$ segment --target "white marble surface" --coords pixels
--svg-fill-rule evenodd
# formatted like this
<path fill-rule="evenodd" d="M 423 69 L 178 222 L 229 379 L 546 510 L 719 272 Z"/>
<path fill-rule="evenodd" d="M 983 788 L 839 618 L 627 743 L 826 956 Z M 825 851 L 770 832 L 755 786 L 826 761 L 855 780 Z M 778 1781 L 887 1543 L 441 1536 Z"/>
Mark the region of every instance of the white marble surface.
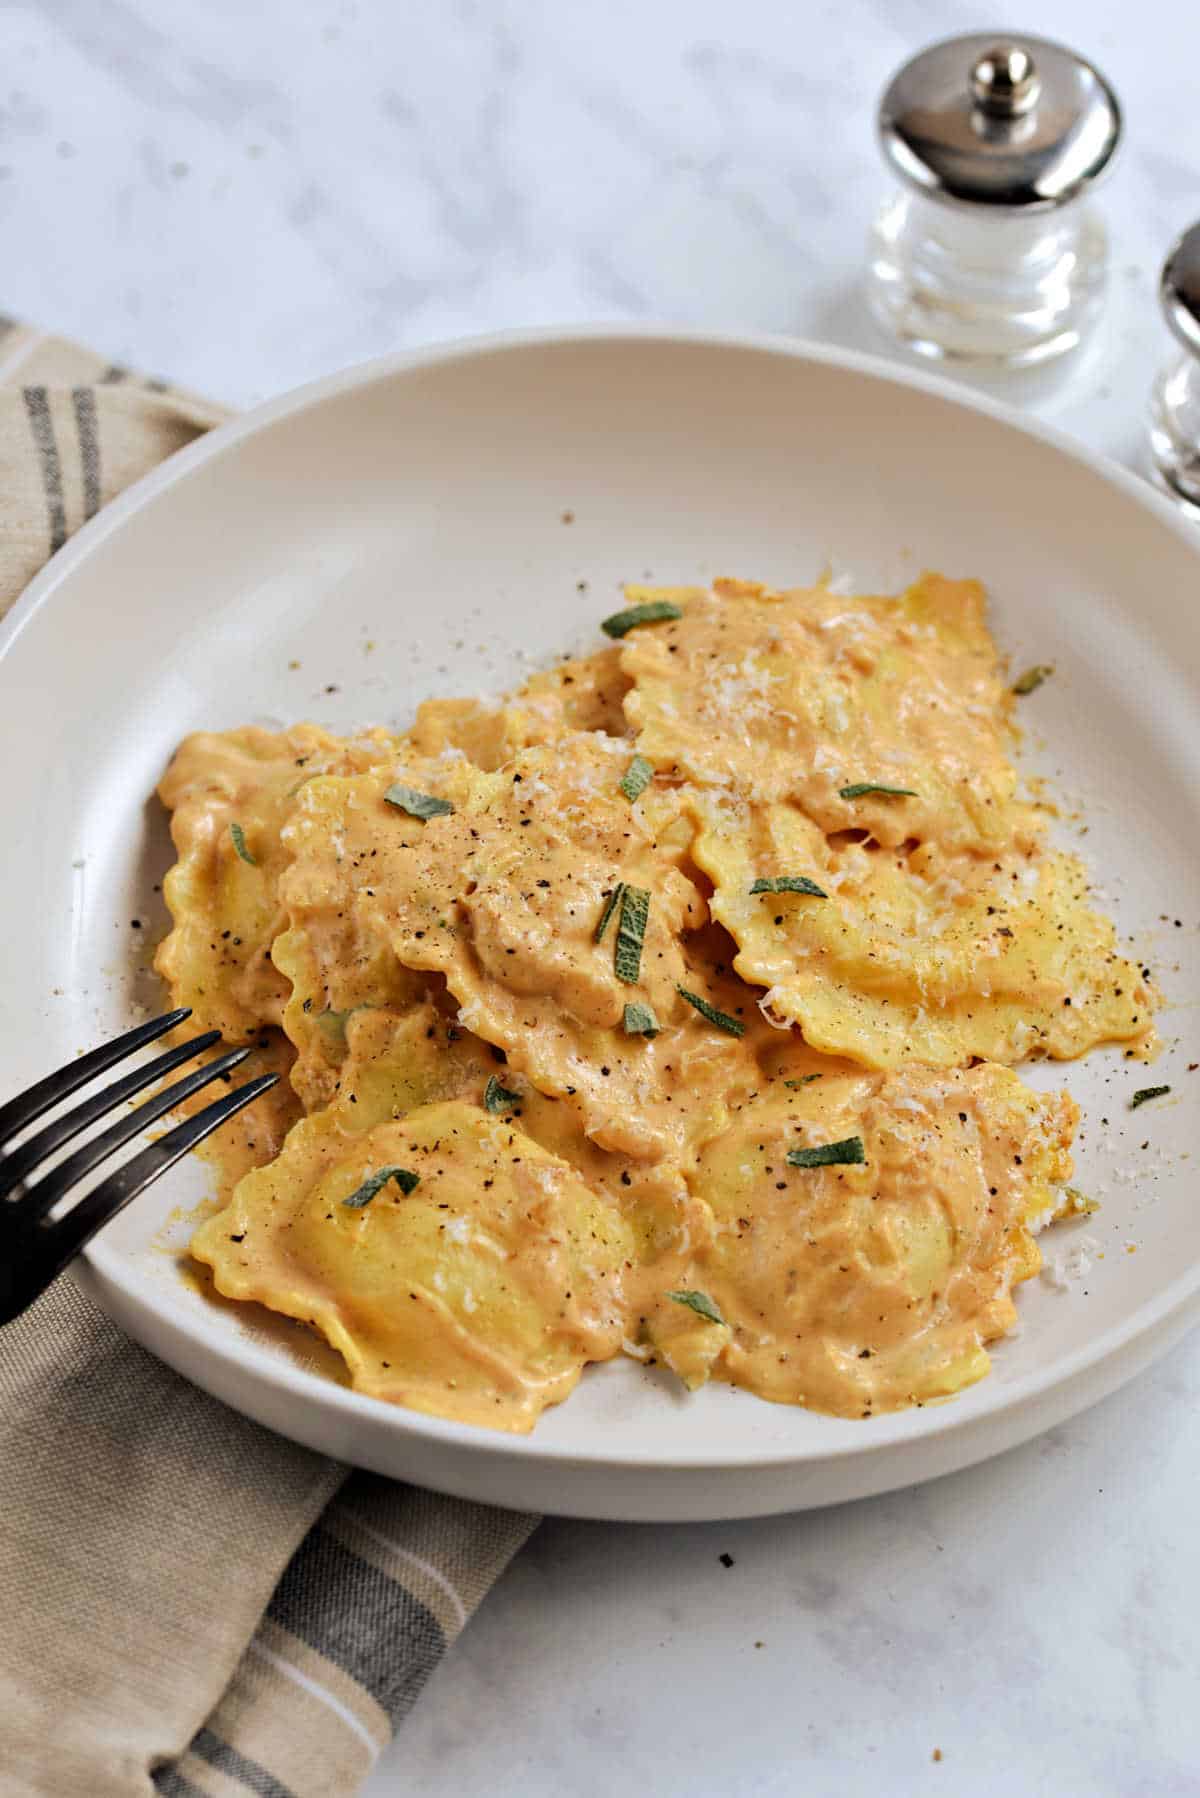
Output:
<path fill-rule="evenodd" d="M 344 0 L 29 0 L 7 6 L 0 104 L 0 305 L 239 405 L 349 361 L 405 345 L 508 325 L 627 317 L 795 332 L 855 345 L 869 340 L 856 293 L 864 233 L 880 188 L 870 112 L 887 73 L 925 39 L 990 22 L 962 0 L 606 0 L 405 0 L 356 5 Z M 549 1522 L 486 1604 L 366 1787 L 371 1798 L 602 1795 L 629 1788 L 661 1794 L 817 1794 L 824 1798 L 1153 1795 L 1200 1793 L 1197 1488 L 1200 1484 L 1200 1343 L 1067 1428 L 979 1469 L 875 1502 L 773 1522 L 675 1530 Z M 1133 458 L 1147 383 L 1166 348 L 1151 294 L 1166 241 L 1200 212 L 1195 0 L 1042 0 L 1036 25 L 1092 53 L 1127 102 L 1128 149 L 1105 198 L 1115 236 L 1116 312 L 1100 357 L 1044 410 L 1096 446 Z"/>

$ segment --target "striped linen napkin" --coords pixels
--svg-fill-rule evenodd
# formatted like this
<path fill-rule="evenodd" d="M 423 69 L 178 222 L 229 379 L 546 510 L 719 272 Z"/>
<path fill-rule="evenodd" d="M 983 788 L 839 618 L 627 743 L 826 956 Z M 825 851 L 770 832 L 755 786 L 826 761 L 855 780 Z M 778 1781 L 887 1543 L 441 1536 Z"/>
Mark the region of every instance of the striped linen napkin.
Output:
<path fill-rule="evenodd" d="M 470 1614 L 536 1525 L 536 1518 L 460 1502 L 350 1470 L 281 1439 L 202 1394 L 123 1337 L 67 1276 L 0 1336 L 0 1783 L 4 1798 L 245 1798 L 337 1798 L 355 1791 Z M 19 324 L 0 319 L 0 614 L 73 531 L 130 482 L 221 419 L 219 409 Z"/>

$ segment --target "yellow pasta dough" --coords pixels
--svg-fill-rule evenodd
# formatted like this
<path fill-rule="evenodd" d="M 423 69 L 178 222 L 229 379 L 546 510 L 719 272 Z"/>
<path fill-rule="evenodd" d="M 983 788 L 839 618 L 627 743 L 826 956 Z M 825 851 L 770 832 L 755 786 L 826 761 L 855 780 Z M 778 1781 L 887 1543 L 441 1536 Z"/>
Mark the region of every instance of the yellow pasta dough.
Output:
<path fill-rule="evenodd" d="M 745 1106 L 702 1156 L 696 1178 L 715 1216 L 711 1243 L 696 1259 L 684 1290 L 703 1289 L 719 1322 L 665 1295 L 649 1325 L 650 1339 L 692 1385 L 712 1376 L 750 1387 L 762 1396 L 850 1416 L 890 1410 L 948 1395 L 983 1376 L 989 1364 L 984 1344 L 1004 1334 L 1016 1319 L 1010 1288 L 1037 1271 L 1041 1258 L 1029 1226 L 1045 1223 L 1072 1168 L 1068 1150 L 1078 1111 L 1068 1098 L 1033 1095 L 1009 1069 L 984 1064 L 965 1073 L 912 1068 L 888 1075 L 830 1075 L 792 1091 L 776 1091 Z M 812 1166 L 789 1165 L 788 1154 L 835 1144 L 859 1146 L 862 1160 Z"/>
<path fill-rule="evenodd" d="M 681 597 L 681 619 L 631 633 L 622 663 L 634 686 L 625 703 L 641 751 L 661 772 L 768 802 L 791 799 L 827 832 L 861 829 L 890 846 L 912 839 L 983 851 L 1033 845 L 1040 830 L 1036 812 L 1015 798 L 1016 776 L 1007 756 L 1008 700 L 985 619 L 982 589 L 974 582 L 951 582 L 930 574 L 898 599 L 842 597 L 825 588 L 777 593 L 753 583 L 718 581 L 711 593 L 690 592 Z M 868 782 L 912 792 L 853 792 Z"/>
<path fill-rule="evenodd" d="M 718 1115 L 725 1088 L 753 1078 L 740 1040 L 705 1027 L 678 989 L 692 981 L 683 935 L 706 921 L 704 900 L 618 788 L 629 751 L 596 734 L 576 733 L 520 755 L 503 771 L 484 775 L 465 764 L 451 764 L 442 786 L 452 812 L 422 822 L 398 813 L 387 801 L 384 775 L 324 784 L 308 801 L 337 807 L 337 836 L 357 888 L 357 916 L 406 968 L 444 976 L 465 1027 L 504 1050 L 510 1065 L 551 1097 L 577 1096 L 591 1136 L 603 1147 L 652 1161 L 686 1155 L 688 1143 Z M 622 882 L 650 896 L 636 980 L 620 979 L 613 950 L 623 925 L 615 915 L 602 941 L 596 937 L 606 906 Z M 660 1028 L 655 1036 L 625 1030 L 626 1006 L 646 1005 Z"/>
<path fill-rule="evenodd" d="M 983 857 L 945 851 L 933 844 L 894 849 L 829 838 L 793 805 L 759 805 L 697 791 L 691 802 L 698 829 L 692 852 L 715 886 L 711 909 L 739 946 L 735 967 L 746 980 L 766 989 L 765 1003 L 775 1016 L 797 1025 L 813 1046 L 883 1069 L 916 1060 L 947 1067 L 980 1058 L 1012 1063 L 1034 1055 L 1070 1059 L 1101 1042 L 1147 1043 L 1156 998 L 1140 967 L 1118 953 L 1112 924 L 1089 906 L 1087 875 L 1076 858 L 1065 855 Z M 755 884 L 785 874 L 809 878 L 822 894 L 753 891 Z"/>
<path fill-rule="evenodd" d="M 622 1268 L 635 1245 L 619 1213 L 586 1187 L 566 1162 L 542 1149 L 510 1122 L 463 1101 L 418 1106 L 401 1118 L 358 1130 L 341 1104 L 295 1125 L 279 1159 L 241 1181 L 230 1206 L 198 1231 L 192 1252 L 212 1268 L 218 1290 L 229 1297 L 260 1300 L 289 1316 L 312 1322 L 344 1356 L 356 1389 L 412 1407 L 514 1430 L 528 1430 L 542 1409 L 569 1393 L 587 1362 L 607 1359 L 619 1350 L 623 1328 Z M 364 1203 L 354 1200 L 388 1169 L 395 1170 Z"/>
<path fill-rule="evenodd" d="M 281 836 L 298 792 L 314 774 L 357 771 L 393 758 L 393 738 L 379 730 L 347 743 L 310 724 L 275 733 L 253 726 L 221 733 L 196 733 L 181 743 L 159 785 L 159 795 L 170 812 L 172 836 L 179 857 L 163 885 L 175 926 L 158 949 L 155 966 L 170 987 L 173 1005 L 191 1007 L 196 1025 L 219 1029 L 226 1038 L 238 1039 L 265 1024 L 281 1024 L 289 984 L 271 960 L 271 946 L 287 922 L 278 897 L 278 880 L 288 858 Z"/>

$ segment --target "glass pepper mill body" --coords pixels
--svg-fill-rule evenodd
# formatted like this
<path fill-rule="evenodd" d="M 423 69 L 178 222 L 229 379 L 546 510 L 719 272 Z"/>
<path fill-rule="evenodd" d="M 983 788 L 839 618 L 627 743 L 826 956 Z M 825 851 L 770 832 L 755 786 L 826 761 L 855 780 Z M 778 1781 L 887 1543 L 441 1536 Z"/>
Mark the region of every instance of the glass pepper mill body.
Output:
<path fill-rule="evenodd" d="M 1000 41 L 976 34 L 933 45 L 899 71 L 880 103 L 879 133 L 886 160 L 904 186 L 886 202 L 873 228 L 868 275 L 868 297 L 874 316 L 890 337 L 924 358 L 1014 369 L 1041 365 L 1080 345 L 1104 302 L 1108 262 L 1105 226 L 1090 200 L 1093 183 L 1110 163 L 1120 136 L 1120 110 L 1111 89 L 1092 66 L 1062 47 L 1037 38 Z"/>
<path fill-rule="evenodd" d="M 1150 451 L 1156 480 L 1169 494 L 1200 514 L 1200 222 L 1181 235 L 1168 254 L 1160 280 L 1160 299 L 1165 317 L 1183 352 L 1160 376 L 1152 392 L 1149 434 Z"/>
<path fill-rule="evenodd" d="M 1033 367 L 1073 349 L 1083 341 L 1103 305 L 1107 283 L 1107 233 L 1097 210 L 1085 204 L 1031 220 L 996 216 L 979 221 L 936 205 L 918 195 L 901 193 L 883 207 L 873 231 L 869 277 L 872 309 L 884 330 L 927 359 Z"/>

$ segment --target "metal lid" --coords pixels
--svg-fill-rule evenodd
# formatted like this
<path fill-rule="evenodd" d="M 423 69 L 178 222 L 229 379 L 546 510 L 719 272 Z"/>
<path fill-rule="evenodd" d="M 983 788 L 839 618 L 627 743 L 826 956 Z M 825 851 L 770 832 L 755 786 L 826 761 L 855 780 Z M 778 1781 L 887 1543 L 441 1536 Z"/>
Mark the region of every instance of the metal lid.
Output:
<path fill-rule="evenodd" d="M 903 179 L 929 197 L 956 205 L 981 205 L 1017 211 L 1048 210 L 1071 201 L 1107 167 L 1117 147 L 1122 119 L 1116 95 L 1096 68 L 1065 47 L 1037 37 L 977 33 L 943 40 L 925 49 L 901 68 L 882 97 L 878 122 L 882 146 L 891 166 Z"/>
<path fill-rule="evenodd" d="M 1181 343 L 1195 354 L 1200 354 L 1200 222 L 1179 236 L 1169 252 L 1160 279 L 1160 297 L 1164 313 L 1170 328 Z"/>

